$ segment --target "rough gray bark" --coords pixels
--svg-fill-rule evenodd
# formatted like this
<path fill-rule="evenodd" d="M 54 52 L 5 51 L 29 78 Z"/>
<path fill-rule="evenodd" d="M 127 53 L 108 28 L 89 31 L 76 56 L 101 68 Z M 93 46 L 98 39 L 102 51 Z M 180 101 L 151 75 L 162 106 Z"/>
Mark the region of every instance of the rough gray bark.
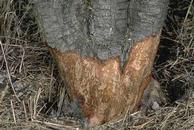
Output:
<path fill-rule="evenodd" d="M 70 50 L 75 50 L 82 55 L 97 57 L 101 59 L 107 59 L 116 56 L 120 56 L 121 62 L 124 63 L 128 51 L 132 45 L 134 41 L 140 40 L 145 37 L 159 32 L 163 23 L 166 13 L 168 2 L 168 0 L 90 0 L 92 1 L 86 0 L 33 0 L 37 9 L 40 19 L 39 19 L 42 24 L 48 44 L 51 48 L 56 48 L 63 52 Z"/>
<path fill-rule="evenodd" d="M 130 38 L 132 41 L 136 41 L 142 39 L 147 36 L 160 32 L 160 30 L 164 22 L 164 18 L 166 18 L 167 8 L 168 4 L 168 0 L 131 0 L 129 8 L 129 22 Z"/>

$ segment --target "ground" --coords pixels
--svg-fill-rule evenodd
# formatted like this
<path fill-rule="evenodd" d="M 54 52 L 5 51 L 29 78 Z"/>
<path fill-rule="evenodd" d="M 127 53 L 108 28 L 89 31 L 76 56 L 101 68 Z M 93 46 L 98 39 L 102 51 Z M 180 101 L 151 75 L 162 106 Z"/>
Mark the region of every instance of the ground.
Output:
<path fill-rule="evenodd" d="M 0 128 L 25 129 L 83 129 L 82 120 L 74 112 L 70 110 L 71 106 L 68 102 L 68 96 L 58 73 L 55 63 L 51 57 L 45 45 L 41 36 L 41 31 L 38 27 L 32 10 L 32 4 L 25 0 L 16 1 L 8 0 L 2 0 L 0 3 Z M 194 129 L 194 95 L 193 91 L 194 87 L 194 28 L 194 4 L 193 0 L 171 0 L 169 7 L 168 15 L 164 26 L 160 44 L 153 69 L 153 77 L 160 82 L 162 89 L 168 100 L 163 106 L 156 110 L 149 110 L 145 113 L 138 111 L 132 114 L 128 114 L 122 119 L 113 123 L 108 123 L 102 126 L 99 126 L 93 129 L 99 130 L 108 129 L 112 130 L 121 129 L 140 129 L 153 130 L 158 129 L 169 130 L 173 129 L 180 130 L 189 130 Z M 65 94 L 65 105 L 62 110 L 61 114 L 59 114 L 60 109 L 57 108 L 62 94 Z"/>

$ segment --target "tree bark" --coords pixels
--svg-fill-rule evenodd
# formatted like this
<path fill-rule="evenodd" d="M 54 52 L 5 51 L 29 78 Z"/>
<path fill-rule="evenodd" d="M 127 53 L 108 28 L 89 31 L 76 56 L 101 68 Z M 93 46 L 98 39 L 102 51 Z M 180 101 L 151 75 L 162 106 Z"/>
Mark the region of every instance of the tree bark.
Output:
<path fill-rule="evenodd" d="M 160 34 L 161 30 L 167 10 L 168 0 L 90 0 L 40 0 L 34 1 L 38 12 L 39 20 L 44 31 L 43 31 L 51 53 L 56 60 L 62 77 L 73 100 L 77 101 L 84 116 L 88 120 L 89 126 L 98 125 L 111 120 L 117 119 L 124 115 L 129 109 L 129 112 L 133 112 L 138 109 L 144 90 L 148 85 L 151 79 L 150 75 L 160 38 Z"/>

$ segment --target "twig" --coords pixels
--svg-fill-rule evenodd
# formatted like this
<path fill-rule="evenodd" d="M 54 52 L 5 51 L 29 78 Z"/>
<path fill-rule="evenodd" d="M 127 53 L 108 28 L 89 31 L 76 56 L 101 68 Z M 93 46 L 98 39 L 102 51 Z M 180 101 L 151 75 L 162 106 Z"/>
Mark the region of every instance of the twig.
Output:
<path fill-rule="evenodd" d="M 183 25 L 181 29 L 181 34 L 180 32 L 181 35 L 181 39 L 183 36 L 183 31 L 186 21 L 187 20 L 191 9 L 192 9 L 193 3 L 194 0 L 191 0 L 190 4 L 185 17 L 183 23 Z"/>
<path fill-rule="evenodd" d="M 32 97 L 30 95 L 29 103 L 29 105 L 30 117 L 33 122 L 33 115 L 32 102 Z"/>
<path fill-rule="evenodd" d="M 12 100 L 10 101 L 11 103 L 11 107 L 13 116 L 14 122 L 16 125 L 16 120 L 15 113 Z"/>
<path fill-rule="evenodd" d="M 16 98 L 20 103 L 21 101 L 18 97 L 14 88 L 14 86 L 13 86 L 11 77 L 10 72 L 9 70 L 7 61 L 3 47 L 2 43 L 0 40 L 0 44 L 3 55 L 6 66 L 6 69 L 9 81 L 12 89 Z"/>
<path fill-rule="evenodd" d="M 25 46 L 20 45 L 8 44 L 9 43 L 5 44 L 2 43 L 3 46 L 8 46 L 20 48 L 27 49 L 39 50 L 43 51 L 47 51 L 48 49 L 46 47 L 42 48 L 44 47 L 39 47 Z"/>
<path fill-rule="evenodd" d="M 26 109 L 24 99 L 22 102 L 25 115 L 26 121 L 28 121 L 28 118 Z"/>
<path fill-rule="evenodd" d="M 165 118 L 165 119 L 161 124 L 161 130 L 163 130 L 166 124 L 169 119 L 176 111 L 178 107 L 177 107 L 173 109 L 173 111 L 168 114 Z"/>
<path fill-rule="evenodd" d="M 35 99 L 34 102 L 34 106 L 33 119 L 36 119 L 37 113 L 36 109 L 37 111 L 37 106 L 38 102 L 41 92 L 41 88 L 39 88 L 36 96 L 34 99 Z"/>
<path fill-rule="evenodd" d="M 0 38 L 5 38 L 17 41 L 20 41 L 26 43 L 30 41 L 21 40 L 23 39 L 14 38 L 7 36 L 0 36 Z"/>
<path fill-rule="evenodd" d="M 132 126 L 132 128 L 138 129 L 142 129 L 148 124 L 154 120 L 152 119 L 140 125 L 136 126 Z"/>
<path fill-rule="evenodd" d="M 25 54 L 25 50 L 22 46 L 23 53 L 21 59 L 20 68 L 19 66 L 19 71 L 21 74 L 23 63 Z"/>
<path fill-rule="evenodd" d="M 42 121 L 36 120 L 32 121 L 34 122 L 46 125 L 46 126 L 56 128 L 54 129 L 58 128 L 56 129 L 64 128 L 62 129 L 76 130 L 81 130 L 81 129 L 77 127 L 76 129 L 76 126 L 70 126 L 66 125 L 62 124 L 64 125 L 60 124 L 56 124 L 51 122 Z"/>
<path fill-rule="evenodd" d="M 42 110 L 42 109 L 46 107 L 46 104 L 45 104 L 38 110 L 37 115 L 39 115 Z"/>

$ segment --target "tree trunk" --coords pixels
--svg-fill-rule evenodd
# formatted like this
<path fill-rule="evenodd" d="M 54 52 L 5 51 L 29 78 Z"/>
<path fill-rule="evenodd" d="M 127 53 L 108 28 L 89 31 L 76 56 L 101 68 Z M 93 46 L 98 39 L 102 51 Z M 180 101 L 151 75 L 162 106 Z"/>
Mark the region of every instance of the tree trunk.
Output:
<path fill-rule="evenodd" d="M 138 109 L 144 90 L 148 85 L 151 79 L 150 75 L 160 38 L 160 34 L 165 16 L 167 11 L 168 0 L 90 0 L 38 0 L 34 2 L 38 12 L 38 16 L 50 51 L 58 64 L 61 76 L 64 81 L 72 100 L 77 101 L 84 116 L 90 125 L 96 125 L 104 123 L 111 120 L 117 119 L 124 115 L 129 109 L 129 112 L 133 112 Z"/>

